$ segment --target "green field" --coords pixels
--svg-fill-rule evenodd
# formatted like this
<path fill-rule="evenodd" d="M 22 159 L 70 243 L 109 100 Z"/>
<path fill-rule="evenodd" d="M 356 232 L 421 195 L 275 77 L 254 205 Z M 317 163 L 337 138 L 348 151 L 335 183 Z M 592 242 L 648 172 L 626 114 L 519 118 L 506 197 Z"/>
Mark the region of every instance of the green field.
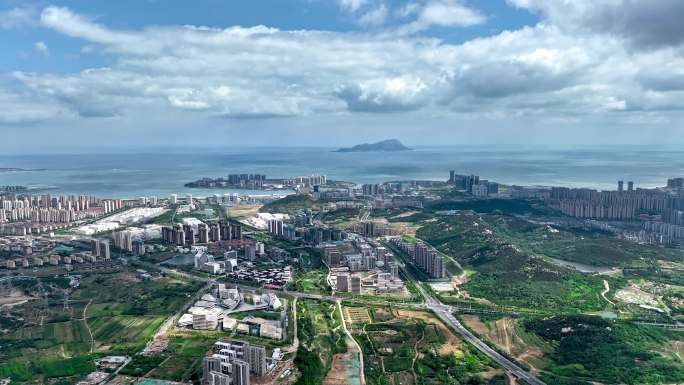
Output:
<path fill-rule="evenodd" d="M 122 271 L 103 274 L 83 275 L 79 289 L 71 289 L 69 308 L 64 310 L 61 289 L 48 297 L 47 314 L 44 305 L 38 302 L 30 302 L 13 310 L 24 317 L 24 322 L 8 332 L 0 335 L 0 376 L 8 376 L 18 381 L 26 381 L 31 384 L 43 384 L 46 378 L 61 378 L 75 382 L 78 378 L 94 370 L 94 358 L 106 354 L 133 354 L 138 352 L 152 336 L 167 317 L 176 312 L 201 286 L 170 278 L 163 278 L 147 281 L 138 280 L 134 272 Z"/>
<path fill-rule="evenodd" d="M 417 237 L 426 241 L 448 255 L 452 256 L 462 264 L 475 272 L 462 287 L 473 297 L 485 299 L 497 305 L 539 311 L 595 311 L 604 309 L 608 303 L 600 297 L 603 283 L 600 278 L 557 266 L 547 261 L 541 256 L 527 252 L 512 239 L 511 233 L 517 234 L 529 231 L 535 226 L 516 218 L 499 215 L 484 216 L 472 215 L 438 217 L 434 220 L 421 223 L 422 227 L 417 231 Z M 499 225 L 494 226 L 491 221 Z"/>
<path fill-rule="evenodd" d="M 543 377 L 549 383 L 564 383 L 570 380 L 588 384 L 592 382 L 635 384 L 662 384 L 681 383 L 684 379 L 684 366 L 679 352 L 680 346 L 684 340 L 684 335 L 680 332 L 604 320 L 598 317 L 578 316 L 566 316 L 527 320 L 522 323 L 526 330 L 539 336 L 554 350 L 545 359 L 549 362 L 544 369 Z"/>
<path fill-rule="evenodd" d="M 302 374 L 295 384 L 300 385 L 309 385 L 320 384 L 331 366 L 333 354 L 347 351 L 345 338 L 340 326 L 341 320 L 335 304 L 327 302 L 322 302 L 307 300 L 300 300 L 297 304 L 297 312 L 298 334 L 300 345 L 294 362 Z"/>
<path fill-rule="evenodd" d="M 298 271 L 294 273 L 293 280 L 288 286 L 289 289 L 300 292 L 317 293 L 330 293 L 330 288 L 326 281 L 327 274 L 328 273 L 321 269 L 318 269 L 305 272 Z"/>
<path fill-rule="evenodd" d="M 483 377 L 482 373 L 495 371 L 497 366 L 473 347 L 463 342 L 430 313 L 417 311 L 404 312 L 382 307 L 370 308 L 371 322 L 359 323 L 360 319 L 352 317 L 357 320 L 352 323 L 352 331 L 364 353 L 366 381 L 370 385 L 378 385 L 429 384 L 434 385 L 445 384 L 477 384 L 502 385 L 506 384 L 502 372 L 493 373 L 493 377 Z"/>
<path fill-rule="evenodd" d="M 206 354 L 214 343 L 220 338 L 219 334 L 213 332 L 207 333 L 198 333 L 178 331 L 172 333 L 167 350 L 162 354 L 163 360 L 160 365 L 156 366 L 150 374 L 150 377 L 173 381 L 179 381 L 198 380 L 201 376 L 201 360 Z"/>
<path fill-rule="evenodd" d="M 169 205 L 169 210 L 158 216 L 149 221 L 150 224 L 154 224 L 167 225 L 173 224 L 172 219 L 174 218 L 178 205 Z"/>
<path fill-rule="evenodd" d="M 309 209 L 313 210 L 315 212 L 319 211 L 323 208 L 323 204 L 312 199 L 309 195 L 303 194 L 293 194 L 267 204 L 261 207 L 259 211 L 262 212 L 277 213 L 294 214 L 300 210 Z"/>
<path fill-rule="evenodd" d="M 482 217 L 486 226 L 494 231 L 498 238 L 514 244 L 529 253 L 595 266 L 629 266 L 633 261 L 650 260 L 671 260 L 680 261 L 684 259 L 684 251 L 676 248 L 646 245 L 611 237 L 609 233 L 573 228 L 552 227 L 534 224 L 519 218 L 496 215 L 488 215 Z"/>

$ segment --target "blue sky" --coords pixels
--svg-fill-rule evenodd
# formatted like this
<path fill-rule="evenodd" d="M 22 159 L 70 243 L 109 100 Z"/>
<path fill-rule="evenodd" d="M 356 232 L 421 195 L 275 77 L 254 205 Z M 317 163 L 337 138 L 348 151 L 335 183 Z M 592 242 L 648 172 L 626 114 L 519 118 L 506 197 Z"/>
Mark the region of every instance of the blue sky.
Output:
<path fill-rule="evenodd" d="M 673 0 L 556 1 L 552 0 L 295 0 L 230 1 L 202 0 L 34 1 L 0 0 L 0 131 L 10 151 L 72 149 L 95 146 L 210 145 L 345 145 L 395 136 L 413 145 L 444 144 L 683 144 L 684 74 L 684 2 Z M 36 133 L 28 147 L 26 132 Z"/>
<path fill-rule="evenodd" d="M 332 0 L 274 0 L 244 1 L 208 0 L 188 2 L 181 0 L 128 0 L 106 1 L 79 0 L 54 3 L 91 17 L 99 23 L 115 29 L 142 29 L 151 25 L 192 25 L 222 28 L 229 26 L 251 26 L 264 25 L 284 30 L 320 30 L 344 32 L 365 31 L 369 29 L 358 23 L 358 15 L 340 8 L 340 3 Z M 73 39 L 35 24 L 34 28 L 5 28 L 0 36 L 0 45 L 7 54 L 0 57 L 0 68 L 7 71 L 20 70 L 30 71 L 71 72 L 99 66 L 110 66 L 113 58 L 105 55 L 82 55 L 83 41 Z M 527 11 L 511 7 L 503 0 L 493 0 L 480 3 L 478 9 L 491 20 L 465 29 L 434 26 L 423 34 L 456 43 L 467 41 L 474 38 L 491 35 L 507 29 L 515 29 L 536 24 L 539 18 Z M 34 2 L 5 0 L 0 2 L 6 12 L 15 9 L 21 9 L 37 17 L 40 10 L 53 4 L 45 1 Z M 35 51 L 35 42 L 43 41 L 53 55 L 47 56 Z M 401 20 L 388 18 L 384 28 L 401 25 Z M 406 1 L 390 1 L 386 3 L 399 7 L 406 5 Z"/>

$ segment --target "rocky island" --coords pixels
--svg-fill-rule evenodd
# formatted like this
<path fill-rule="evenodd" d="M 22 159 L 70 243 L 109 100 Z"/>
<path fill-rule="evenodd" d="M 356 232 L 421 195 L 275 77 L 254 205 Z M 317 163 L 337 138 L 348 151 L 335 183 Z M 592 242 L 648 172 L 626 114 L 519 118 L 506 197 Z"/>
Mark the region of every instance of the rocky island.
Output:
<path fill-rule="evenodd" d="M 395 139 L 391 139 L 373 143 L 366 143 L 357 145 L 352 147 L 340 148 L 334 152 L 362 152 L 381 151 L 385 152 L 394 151 L 407 151 L 411 150 L 411 148 L 404 146 L 399 140 Z"/>

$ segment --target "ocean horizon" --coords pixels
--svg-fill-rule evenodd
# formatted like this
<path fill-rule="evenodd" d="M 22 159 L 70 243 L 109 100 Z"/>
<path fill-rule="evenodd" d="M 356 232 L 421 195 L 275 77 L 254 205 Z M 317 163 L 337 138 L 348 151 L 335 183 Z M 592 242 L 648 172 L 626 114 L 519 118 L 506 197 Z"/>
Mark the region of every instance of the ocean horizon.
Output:
<path fill-rule="evenodd" d="M 185 188 L 183 184 L 205 177 L 224 177 L 230 173 L 258 173 L 273 177 L 292 177 L 301 175 L 324 174 L 330 179 L 364 183 L 417 179 L 424 180 L 447 180 L 450 169 L 463 174 L 478 174 L 481 178 L 506 184 L 581 187 L 600 189 L 615 189 L 618 180 L 634 181 L 636 187 L 652 188 L 665 185 L 668 178 L 684 175 L 684 149 L 672 146 L 545 146 L 472 145 L 468 146 L 412 146 L 412 151 L 390 152 L 333 152 L 337 147 L 251 147 L 229 148 L 220 147 L 186 148 L 160 147 L 115 149 L 78 153 L 0 154 L 0 168 L 39 169 L 35 171 L 0 172 L 0 185 L 23 185 L 34 188 L 47 188 L 51 194 L 84 194 L 105 197 L 135 198 L 142 196 L 167 196 L 171 194 L 203 196 L 226 193 L 263 194 L 269 192 L 227 189 L 203 189 Z"/>

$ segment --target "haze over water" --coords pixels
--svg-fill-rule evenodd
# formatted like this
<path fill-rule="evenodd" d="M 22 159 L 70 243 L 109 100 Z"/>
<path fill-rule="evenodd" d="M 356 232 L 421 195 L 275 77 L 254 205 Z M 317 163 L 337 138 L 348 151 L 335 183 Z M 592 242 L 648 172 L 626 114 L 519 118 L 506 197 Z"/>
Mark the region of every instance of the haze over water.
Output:
<path fill-rule="evenodd" d="M 107 197 L 131 198 L 154 195 L 164 197 L 174 193 L 181 194 L 191 193 L 196 196 L 236 192 L 243 193 L 265 193 L 256 191 L 220 189 L 186 189 L 182 184 L 204 177 L 224 177 L 230 173 L 261 173 L 271 177 L 290 177 L 313 174 L 325 174 L 330 179 L 366 183 L 414 179 L 447 180 L 450 168 L 460 173 L 477 174 L 483 178 L 507 184 L 532 185 L 550 185 L 604 189 L 614 189 L 618 179 L 633 180 L 637 187 L 653 187 L 665 185 L 667 177 L 684 176 L 684 150 L 654 147 L 600 147 L 576 149 L 557 149 L 498 147 L 419 147 L 412 151 L 389 153 L 376 152 L 354 153 L 336 153 L 330 148 L 263 148 L 190 150 L 141 151 L 134 153 L 89 154 L 79 155 L 60 154 L 42 155 L 0 155 L 0 167 L 38 168 L 45 171 L 0 172 L 0 185 L 51 186 L 50 194 L 85 194 Z"/>

